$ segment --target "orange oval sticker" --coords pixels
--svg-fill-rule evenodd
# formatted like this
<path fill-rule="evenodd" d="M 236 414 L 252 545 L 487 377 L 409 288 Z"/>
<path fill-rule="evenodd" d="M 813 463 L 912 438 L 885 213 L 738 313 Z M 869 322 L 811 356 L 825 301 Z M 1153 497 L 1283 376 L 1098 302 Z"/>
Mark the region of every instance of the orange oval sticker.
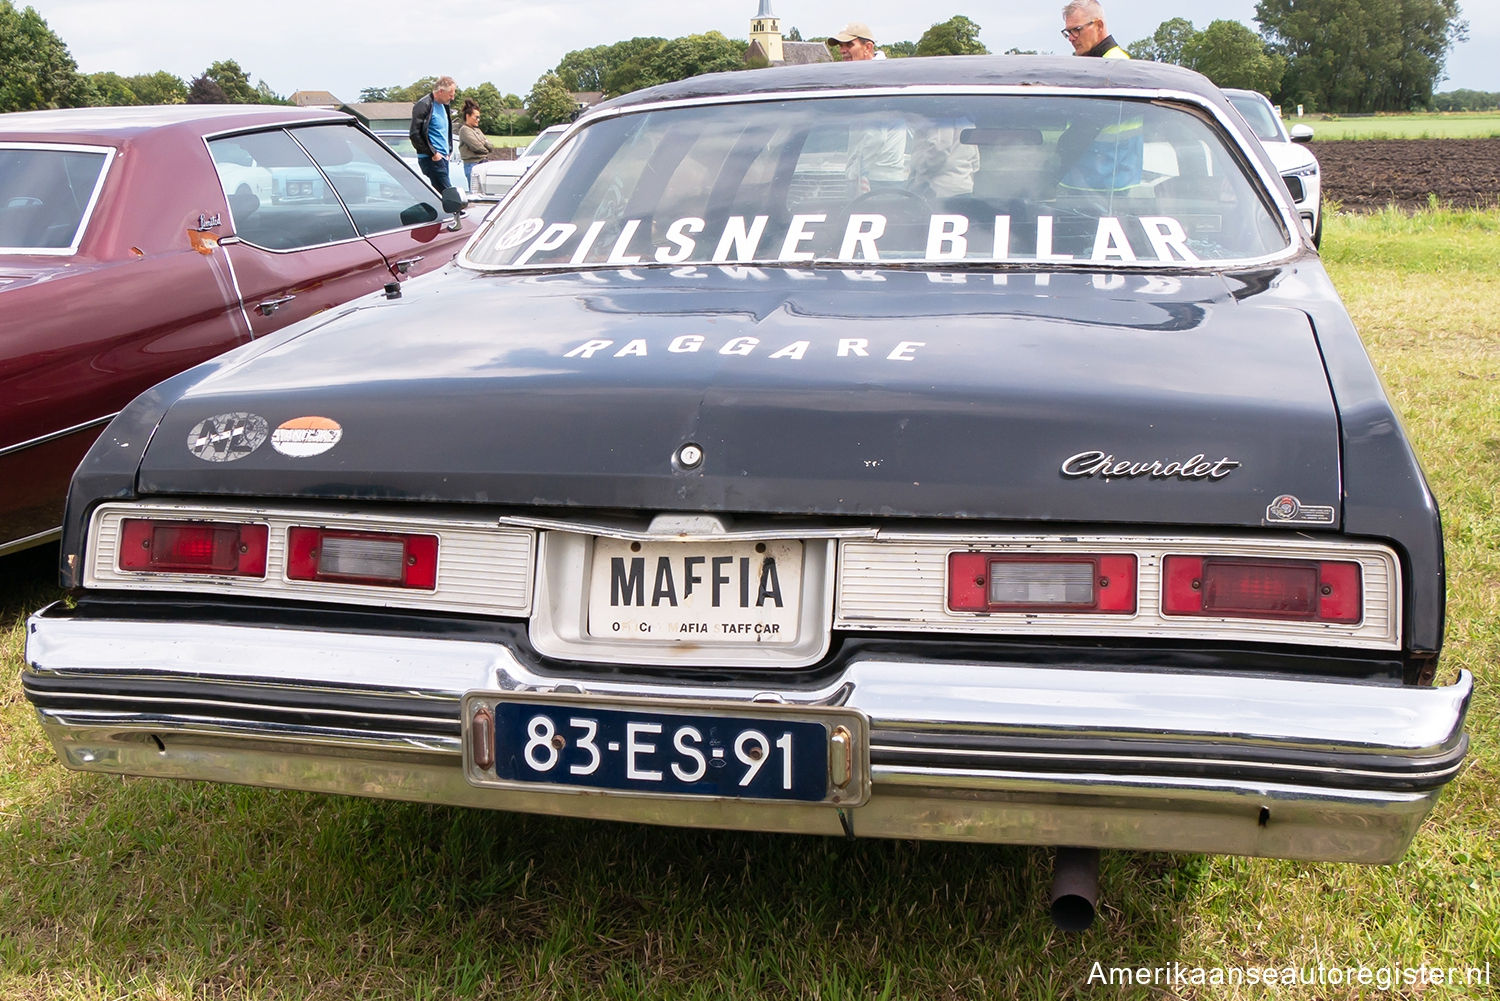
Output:
<path fill-rule="evenodd" d="M 276 452 L 290 457 L 301 458 L 319 455 L 331 449 L 342 439 L 342 428 L 336 421 L 318 416 L 308 416 L 289 420 L 279 425 L 271 434 L 271 445 Z"/>

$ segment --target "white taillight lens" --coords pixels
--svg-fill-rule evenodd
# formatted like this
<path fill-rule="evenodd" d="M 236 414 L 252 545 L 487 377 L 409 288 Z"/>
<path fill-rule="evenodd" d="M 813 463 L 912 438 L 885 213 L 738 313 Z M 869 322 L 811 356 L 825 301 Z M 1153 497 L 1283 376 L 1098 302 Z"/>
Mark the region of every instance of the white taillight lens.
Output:
<path fill-rule="evenodd" d="M 265 577 L 267 562 L 268 527 L 263 524 L 245 524 L 126 518 L 121 524 L 118 568 L 123 571 Z"/>
<path fill-rule="evenodd" d="M 1068 555 L 1016 555 L 975 552 L 949 554 L 948 607 L 955 611 L 1041 611 L 1128 614 L 1136 611 L 1136 557 L 1128 554 Z"/>
<path fill-rule="evenodd" d="M 287 574 L 291 580 L 325 581 L 430 590 L 436 587 L 438 539 L 435 535 L 351 532 L 315 528 L 293 527 L 288 534 Z"/>

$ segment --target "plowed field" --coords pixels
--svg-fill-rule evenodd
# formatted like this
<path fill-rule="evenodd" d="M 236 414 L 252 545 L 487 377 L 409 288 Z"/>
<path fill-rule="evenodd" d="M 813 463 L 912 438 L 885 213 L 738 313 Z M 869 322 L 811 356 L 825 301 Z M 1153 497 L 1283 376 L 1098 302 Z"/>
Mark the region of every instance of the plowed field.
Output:
<path fill-rule="evenodd" d="M 1394 204 L 1407 209 L 1425 206 L 1432 194 L 1456 207 L 1500 205 L 1500 139 L 1350 140 L 1315 142 L 1310 147 L 1319 160 L 1322 170 L 1325 199 L 1337 200 L 1345 210 L 1370 210 Z"/>

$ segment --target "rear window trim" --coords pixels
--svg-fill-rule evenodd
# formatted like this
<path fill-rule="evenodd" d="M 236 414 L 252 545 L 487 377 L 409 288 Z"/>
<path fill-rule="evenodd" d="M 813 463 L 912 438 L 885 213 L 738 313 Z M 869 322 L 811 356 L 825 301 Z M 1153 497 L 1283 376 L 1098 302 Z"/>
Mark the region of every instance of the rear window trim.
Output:
<path fill-rule="evenodd" d="M 69 246 L 61 248 L 21 247 L 0 246 L 0 254 L 55 257 L 76 256 L 87 232 L 100 198 L 103 187 L 118 151 L 117 146 L 37 141 L 0 141 L 0 149 L 32 149 L 52 151 L 104 154 L 105 159 L 87 203 L 82 213 L 72 241 Z"/>

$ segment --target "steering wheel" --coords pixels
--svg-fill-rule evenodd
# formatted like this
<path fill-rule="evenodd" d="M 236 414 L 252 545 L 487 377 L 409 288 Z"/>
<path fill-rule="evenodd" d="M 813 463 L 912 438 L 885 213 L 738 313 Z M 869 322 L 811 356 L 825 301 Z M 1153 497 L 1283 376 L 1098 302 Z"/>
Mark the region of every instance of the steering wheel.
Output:
<path fill-rule="evenodd" d="M 907 188 L 879 188 L 858 195 L 849 204 L 848 209 L 851 214 L 856 211 L 869 212 L 878 209 L 901 209 L 918 214 L 930 214 L 930 206 L 926 198 L 917 192 Z"/>

